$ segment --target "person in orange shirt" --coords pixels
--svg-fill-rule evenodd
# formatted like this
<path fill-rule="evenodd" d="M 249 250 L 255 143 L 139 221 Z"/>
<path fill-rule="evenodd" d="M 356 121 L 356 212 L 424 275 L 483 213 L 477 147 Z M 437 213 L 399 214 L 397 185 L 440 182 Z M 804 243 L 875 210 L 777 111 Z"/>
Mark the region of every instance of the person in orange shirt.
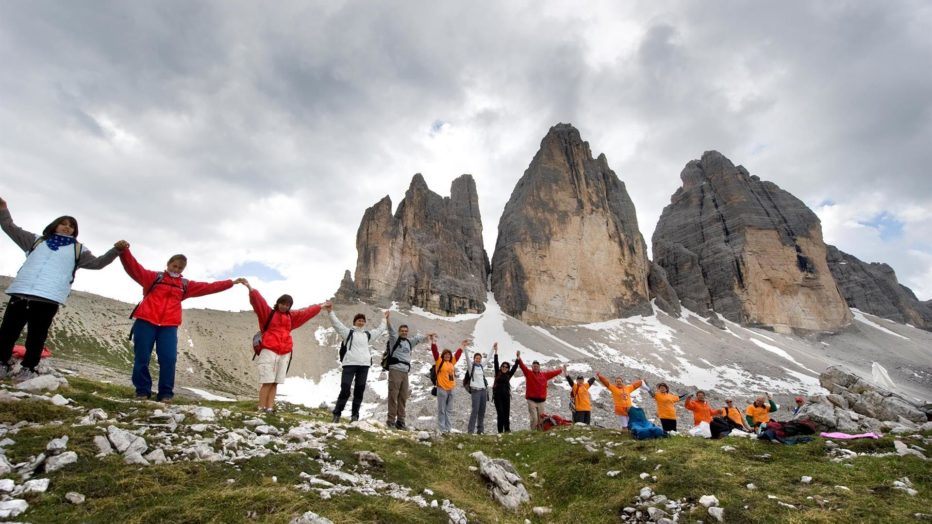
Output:
<path fill-rule="evenodd" d="M 686 409 L 693 412 L 694 426 L 698 426 L 702 422 L 711 423 L 714 414 L 716 413 L 706 401 L 704 391 L 699 390 L 695 394 L 695 399 L 693 399 L 693 395 L 691 394 L 686 397 L 685 405 Z"/>
<path fill-rule="evenodd" d="M 637 380 L 630 384 L 625 385 L 623 377 L 619 376 L 615 378 L 615 382 L 612 383 L 600 373 L 595 373 L 598 379 L 612 394 L 614 405 L 614 411 L 622 430 L 627 430 L 628 424 L 628 409 L 632 406 L 631 393 L 639 388 L 642 384 L 643 380 Z"/>
<path fill-rule="evenodd" d="M 571 388 L 571 398 L 572 418 L 574 423 L 580 422 L 588 425 L 591 424 L 591 398 L 589 390 L 596 380 L 593 376 L 587 382 L 583 376 L 577 376 L 575 383 L 571 378 L 568 373 L 566 366 L 563 366 L 565 377 Z"/>
<path fill-rule="evenodd" d="M 768 392 L 765 397 L 769 405 L 765 405 L 765 399 L 763 396 L 757 397 L 753 403 L 746 408 L 745 414 L 748 425 L 756 428 L 762 424 L 767 424 L 770 420 L 770 413 L 775 412 L 779 409 Z"/>
<path fill-rule="evenodd" d="M 450 419 L 452 411 L 453 392 L 456 382 L 455 367 L 469 341 L 465 339 L 455 353 L 448 349 L 439 352 L 435 336 L 430 336 L 432 353 L 436 372 L 436 388 L 438 411 L 438 428 L 441 433 L 450 433 L 452 426 Z"/>
<path fill-rule="evenodd" d="M 752 432 L 753 430 L 745 421 L 739 409 L 733 406 L 733 399 L 726 399 L 726 407 L 721 409 L 721 413 L 733 428 L 748 432 Z"/>
<path fill-rule="evenodd" d="M 663 383 L 657 384 L 655 392 L 645 380 L 644 385 L 650 395 L 655 399 L 657 406 L 657 414 L 664 432 L 677 431 L 677 421 L 675 404 L 687 396 L 670 393 L 667 384 Z"/>

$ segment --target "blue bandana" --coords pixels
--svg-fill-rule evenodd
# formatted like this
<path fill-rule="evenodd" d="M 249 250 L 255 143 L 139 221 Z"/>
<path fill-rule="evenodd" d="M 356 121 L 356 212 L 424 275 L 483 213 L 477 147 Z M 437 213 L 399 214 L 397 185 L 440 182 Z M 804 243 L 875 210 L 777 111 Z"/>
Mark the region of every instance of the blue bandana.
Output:
<path fill-rule="evenodd" d="M 71 245 L 75 243 L 75 238 L 70 236 L 66 236 L 57 234 L 53 234 L 45 240 L 47 246 L 53 251 L 57 251 L 59 247 Z"/>

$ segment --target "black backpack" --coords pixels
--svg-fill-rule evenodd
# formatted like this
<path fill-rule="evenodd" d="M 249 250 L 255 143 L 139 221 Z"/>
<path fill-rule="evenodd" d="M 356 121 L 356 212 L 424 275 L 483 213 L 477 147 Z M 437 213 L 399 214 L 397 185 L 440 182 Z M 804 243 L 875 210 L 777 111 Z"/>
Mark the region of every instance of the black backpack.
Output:
<path fill-rule="evenodd" d="M 344 359 L 345 355 L 352 344 L 352 340 L 354 332 L 351 328 L 348 335 L 341 344 L 339 351 L 339 359 L 341 363 Z M 365 331 L 367 336 L 367 340 L 371 340 L 371 334 L 369 331 Z"/>
<path fill-rule="evenodd" d="M 399 336 L 392 347 L 390 339 L 386 341 L 386 348 L 381 359 L 381 365 L 382 369 L 387 371 L 391 365 L 401 362 L 399 360 L 393 357 L 394 352 L 399 346 L 403 339 Z"/>

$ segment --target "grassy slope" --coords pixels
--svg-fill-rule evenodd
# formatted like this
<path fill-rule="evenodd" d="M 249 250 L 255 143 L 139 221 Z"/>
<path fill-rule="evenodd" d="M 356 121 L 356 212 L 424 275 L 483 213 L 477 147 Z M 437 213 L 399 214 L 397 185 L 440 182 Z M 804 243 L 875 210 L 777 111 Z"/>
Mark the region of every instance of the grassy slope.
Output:
<path fill-rule="evenodd" d="M 630 504 L 644 484 L 673 499 L 715 494 L 725 509 L 726 522 L 914 522 L 913 513 L 927 512 L 932 489 L 932 466 L 914 457 L 863 457 L 846 464 L 829 462 L 822 440 L 800 446 L 782 446 L 741 439 L 718 441 L 683 438 L 638 442 L 609 430 L 588 430 L 571 428 L 542 433 L 519 432 L 501 437 L 456 435 L 429 446 L 414 441 L 411 433 L 394 433 L 387 437 L 350 428 L 347 441 L 333 441 L 328 452 L 352 466 L 357 464 L 353 451 L 373 450 L 385 460 L 385 468 L 371 472 L 374 476 L 419 490 L 430 487 L 439 499 L 447 498 L 468 513 L 471 522 L 538 522 L 530 506 L 551 506 L 554 511 L 547 521 L 602 522 L 617 520 L 618 511 Z M 44 424 L 42 428 L 29 428 L 11 436 L 17 443 L 6 450 L 13 463 L 43 451 L 49 439 L 69 434 L 69 449 L 79 453 L 79 462 L 48 476 L 53 481 L 47 494 L 29 497 L 30 510 L 19 518 L 34 522 L 110 522 L 117 516 L 121 522 L 285 522 L 310 509 L 337 522 L 446 522 L 446 515 L 437 509 L 424 509 L 384 497 L 337 496 L 328 501 L 293 488 L 302 472 L 317 473 L 316 451 L 273 455 L 237 464 L 188 462 L 146 467 L 124 465 L 119 457 L 94 458 L 93 436 L 102 433 L 99 427 L 71 427 L 78 414 L 42 401 L 0 402 L 0 423 L 27 420 Z M 468 468 L 475 463 L 468 454 L 476 450 L 511 460 L 526 479 L 533 502 L 516 514 L 507 512 L 490 500 L 484 481 Z M 156 410 L 157 403 L 127 401 L 133 392 L 129 389 L 72 378 L 70 387 L 61 393 L 85 407 L 102 407 L 110 413 Z M 614 457 L 589 452 L 565 438 L 587 436 L 600 443 L 617 441 Z M 302 416 L 292 409 L 266 420 L 284 429 L 308 418 L 322 419 L 329 415 L 318 410 Z M 849 444 L 855 451 L 893 452 L 892 438 L 877 441 L 859 441 Z M 908 475 L 920 495 L 913 497 L 890 487 L 893 480 Z M 67 491 L 77 491 L 87 495 L 87 503 L 75 507 L 64 500 Z M 202 403 L 250 413 L 254 403 Z M 801 509 L 784 509 L 766 495 L 773 495 Z M 703 510 L 688 516 L 687 521 L 710 520 Z M 657 475 L 657 482 L 639 480 L 641 471 Z M 802 474 L 815 478 L 810 486 L 798 482 Z M 726 443 L 738 449 L 729 453 L 719 449 Z M 242 419 L 224 419 L 221 424 L 240 424 Z M 613 469 L 622 473 L 613 479 L 605 474 Z M 756 483 L 758 490 L 746 490 L 746 483 Z M 65 421 L 63 426 L 45 424 L 52 421 Z M 849 487 L 850 492 L 834 488 L 837 484 Z M 527 478 L 536 471 L 539 481 Z"/>

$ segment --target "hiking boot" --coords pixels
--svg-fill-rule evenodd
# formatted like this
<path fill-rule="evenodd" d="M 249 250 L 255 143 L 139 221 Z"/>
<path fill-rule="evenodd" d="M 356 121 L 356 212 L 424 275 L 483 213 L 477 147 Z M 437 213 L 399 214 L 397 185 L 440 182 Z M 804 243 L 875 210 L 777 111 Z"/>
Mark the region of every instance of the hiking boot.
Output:
<path fill-rule="evenodd" d="M 9 364 L 0 364 L 0 380 L 3 380 L 9 378 L 13 375 L 12 368 Z"/>
<path fill-rule="evenodd" d="M 359 419 L 359 415 L 357 414 L 353 414 L 351 417 L 351 422 L 357 422 Z"/>
<path fill-rule="evenodd" d="M 151 394 L 140 393 L 136 393 L 135 398 L 138 400 L 148 400 L 151 398 Z"/>
<path fill-rule="evenodd" d="M 395 424 L 395 428 L 402 431 L 407 430 L 407 427 L 404 421 L 399 419 L 400 420 L 397 420 Z"/>
<path fill-rule="evenodd" d="M 336 424 L 339 423 L 340 423 L 341 416 L 336 414 L 333 415 L 332 423 Z"/>
<path fill-rule="evenodd" d="M 394 421 L 390 420 L 386 422 L 386 427 L 389 428 L 395 428 L 396 426 L 396 422 Z"/>
<path fill-rule="evenodd" d="M 22 367 L 18 373 L 13 376 L 13 380 L 17 382 L 23 382 L 39 376 L 35 369 L 30 368 Z"/>
<path fill-rule="evenodd" d="M 157 399 L 158 401 L 159 402 L 165 404 L 171 404 L 172 402 L 172 397 L 164 397 L 166 398 L 161 398 Z"/>

